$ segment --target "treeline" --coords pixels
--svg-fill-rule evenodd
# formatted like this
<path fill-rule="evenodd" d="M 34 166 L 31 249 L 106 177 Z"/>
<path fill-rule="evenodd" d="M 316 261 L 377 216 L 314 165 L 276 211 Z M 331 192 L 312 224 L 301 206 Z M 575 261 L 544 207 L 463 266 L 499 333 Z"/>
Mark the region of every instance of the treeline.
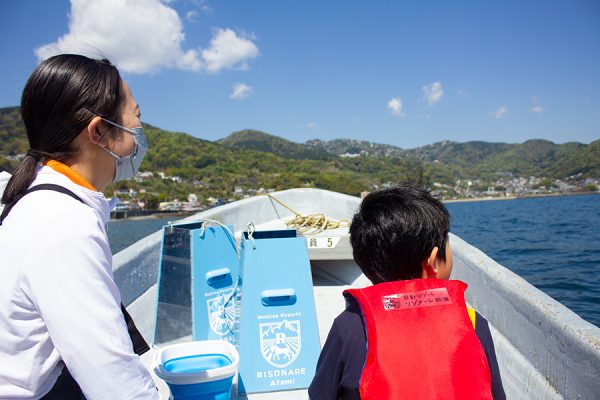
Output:
<path fill-rule="evenodd" d="M 246 189 L 283 189 L 295 187 L 316 187 L 354 195 L 389 182 L 393 183 L 408 179 L 420 181 L 427 186 L 435 182 L 451 184 L 457 179 L 478 179 L 493 181 L 499 172 L 510 172 L 517 176 L 534 176 L 556 179 L 578 174 L 591 177 L 600 177 L 600 139 L 588 145 L 578 143 L 556 144 L 542 140 L 531 140 L 521 144 L 477 142 L 458 143 L 442 142 L 409 150 L 362 141 L 340 139 L 329 142 L 315 140 L 302 144 L 254 130 L 239 131 L 217 142 L 202 140 L 188 134 L 167 131 L 145 124 L 150 148 L 140 170 L 155 172 L 154 177 L 138 182 L 132 180 L 115 184 L 106 191 L 110 196 L 115 189 L 132 189 L 145 191 L 149 201 L 184 199 L 190 193 L 195 193 L 201 200 L 209 197 L 228 198 L 236 185 Z M 18 162 L 13 157 L 26 152 L 28 146 L 19 108 L 0 108 L 0 170 L 13 171 Z M 346 153 L 362 154 L 357 157 L 338 157 Z M 159 171 L 174 179 L 163 179 L 157 176 Z"/>

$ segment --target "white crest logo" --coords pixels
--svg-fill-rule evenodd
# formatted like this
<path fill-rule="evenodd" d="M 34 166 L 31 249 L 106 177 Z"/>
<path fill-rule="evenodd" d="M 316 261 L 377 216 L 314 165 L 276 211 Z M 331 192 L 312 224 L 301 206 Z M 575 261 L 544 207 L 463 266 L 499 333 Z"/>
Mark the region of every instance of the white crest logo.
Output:
<path fill-rule="evenodd" d="M 291 321 L 283 320 L 284 321 L 259 324 L 260 336 L 260 344 L 261 352 L 265 360 L 270 364 L 278 368 L 282 368 L 291 364 L 299 356 L 301 349 L 301 341 L 300 320 L 295 320 Z"/>
<path fill-rule="evenodd" d="M 230 294 L 223 294 L 207 300 L 207 304 L 209 320 L 209 324 L 212 331 L 218 335 L 223 336 L 230 332 L 234 325 L 235 319 L 235 314 L 234 299 L 230 297 Z M 224 303 L 228 300 L 227 304 Z"/>

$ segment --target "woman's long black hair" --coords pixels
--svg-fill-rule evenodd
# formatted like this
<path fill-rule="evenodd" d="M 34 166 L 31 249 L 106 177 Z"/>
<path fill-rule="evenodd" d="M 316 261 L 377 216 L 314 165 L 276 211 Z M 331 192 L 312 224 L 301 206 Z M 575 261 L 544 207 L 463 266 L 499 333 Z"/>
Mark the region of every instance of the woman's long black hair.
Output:
<path fill-rule="evenodd" d="M 21 112 L 29 143 L 30 149 L 8 182 L 1 199 L 2 203 L 9 204 L 19 199 L 29 187 L 35 178 L 37 164 L 43 159 L 54 159 L 62 162 L 77 152 L 72 142 L 97 114 L 113 121 L 120 121 L 120 111 L 124 97 L 122 91 L 121 80 L 118 70 L 107 59 L 97 60 L 80 55 L 64 54 L 52 57 L 39 64 L 27 81 L 21 99 Z"/>

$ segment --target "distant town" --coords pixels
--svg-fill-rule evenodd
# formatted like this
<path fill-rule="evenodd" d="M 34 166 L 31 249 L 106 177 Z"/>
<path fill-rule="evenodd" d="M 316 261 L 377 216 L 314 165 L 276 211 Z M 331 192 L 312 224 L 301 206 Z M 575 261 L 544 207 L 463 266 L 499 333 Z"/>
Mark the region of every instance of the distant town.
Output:
<path fill-rule="evenodd" d="M 432 193 L 442 200 L 460 200 L 494 198 L 510 198 L 549 195 L 571 194 L 589 192 L 597 192 L 600 185 L 600 179 L 583 178 L 582 174 L 575 175 L 562 179 L 553 180 L 548 178 L 532 176 L 525 177 L 515 176 L 509 172 L 504 173 L 497 173 L 498 179 L 492 184 L 486 184 L 479 179 L 469 180 L 459 179 L 452 185 L 434 182 Z"/>
<path fill-rule="evenodd" d="M 553 180 L 548 178 L 532 176 L 525 177 L 515 176 L 511 173 L 497 173 L 497 180 L 491 184 L 484 182 L 479 179 L 458 179 L 452 184 L 433 182 L 430 190 L 435 197 L 443 201 L 467 201 L 505 199 L 524 197 L 577 194 L 599 192 L 600 179 L 583 178 L 581 174 L 570 176 L 566 178 Z M 118 218 L 120 213 L 142 211 L 139 215 L 150 214 L 154 212 L 165 213 L 181 213 L 202 211 L 217 206 L 262 194 L 267 194 L 275 192 L 276 188 L 256 188 L 239 185 L 232 187 L 228 197 L 220 198 L 210 196 L 201 201 L 197 193 L 191 193 L 185 198 L 176 198 L 149 204 L 142 198 L 147 198 L 147 189 L 118 189 L 113 192 L 113 200 L 116 204 L 112 213 Z M 132 180 L 139 184 L 147 181 L 156 179 L 169 180 L 178 184 L 191 184 L 200 191 L 206 189 L 207 185 L 201 181 L 188 182 L 180 176 L 169 176 L 161 172 L 139 171 Z M 387 182 L 380 185 L 372 184 L 372 190 L 382 189 L 394 186 L 395 182 Z M 159 193 L 154 193 L 156 198 L 163 197 Z M 362 197 L 369 192 L 362 192 Z"/>

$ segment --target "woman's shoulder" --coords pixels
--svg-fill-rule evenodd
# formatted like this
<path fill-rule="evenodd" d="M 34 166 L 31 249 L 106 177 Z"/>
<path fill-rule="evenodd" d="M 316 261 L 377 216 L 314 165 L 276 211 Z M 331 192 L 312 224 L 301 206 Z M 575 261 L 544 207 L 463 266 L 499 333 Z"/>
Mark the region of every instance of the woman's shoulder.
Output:
<path fill-rule="evenodd" d="M 12 209 L 4 221 L 1 233 L 5 240 L 15 244 L 14 252 L 24 251 L 28 254 L 37 253 L 35 249 L 56 246 L 74 251 L 79 247 L 93 245 L 100 248 L 102 253 L 110 252 L 103 221 L 98 212 L 87 204 L 75 198 L 60 192 L 52 190 L 39 190 L 30 193 L 23 197 Z M 15 257 L 19 257 L 16 253 Z"/>
<path fill-rule="evenodd" d="M 41 167 L 30 189 L 36 187 L 44 187 L 44 189 L 29 193 L 21 201 L 34 203 L 27 207 L 31 212 L 36 212 L 38 218 L 45 220 L 52 220 L 52 223 L 63 225 L 81 224 L 86 226 L 99 224 L 103 225 L 104 221 L 110 213 L 107 201 L 102 193 L 89 190 L 73 182 L 63 174 L 59 173 L 48 167 Z"/>
<path fill-rule="evenodd" d="M 90 206 L 74 198 L 57 191 L 51 190 L 40 190 L 30 193 L 23 197 L 13 209 L 7 218 L 14 217 L 23 226 L 46 228 L 51 232 L 57 229 L 66 227 L 81 228 L 98 225 L 99 217 Z"/>

